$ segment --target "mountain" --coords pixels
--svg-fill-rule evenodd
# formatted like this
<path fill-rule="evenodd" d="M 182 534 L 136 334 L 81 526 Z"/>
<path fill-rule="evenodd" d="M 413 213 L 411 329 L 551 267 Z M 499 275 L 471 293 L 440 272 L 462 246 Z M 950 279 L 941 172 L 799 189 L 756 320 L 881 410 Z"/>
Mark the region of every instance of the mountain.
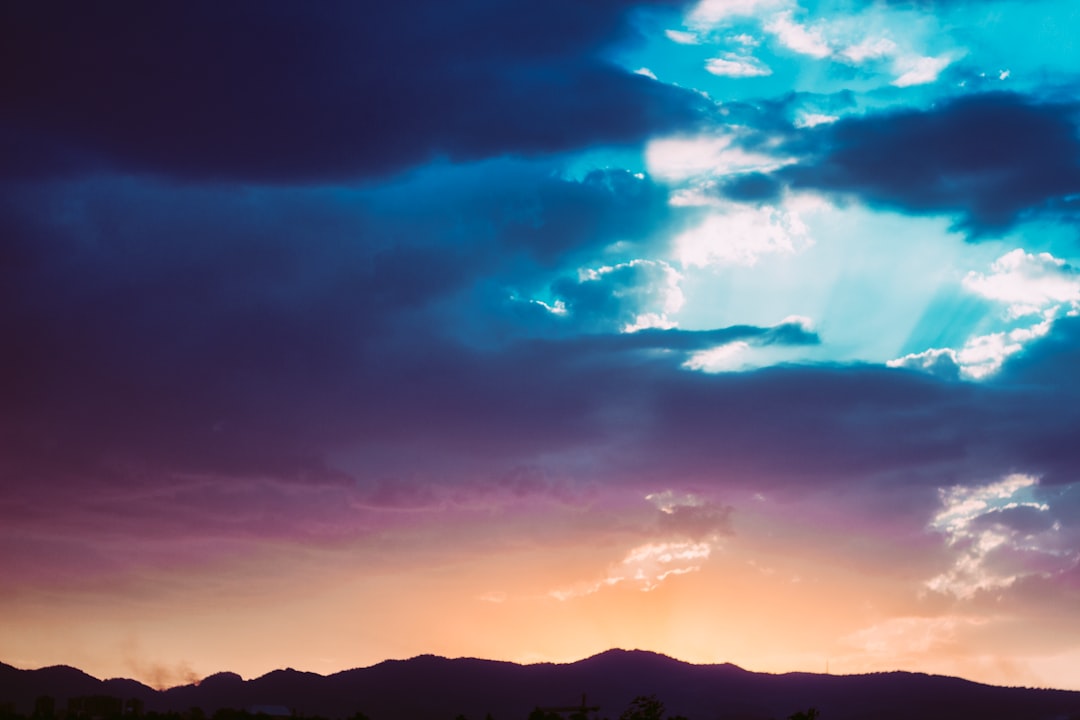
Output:
<path fill-rule="evenodd" d="M 614 650 L 574 663 L 525 665 L 477 659 L 449 659 L 430 655 L 387 662 L 326 676 L 286 669 L 246 681 L 232 673 L 217 673 L 196 684 L 158 691 L 131 680 L 99 680 L 67 666 L 23 671 L 0 663 L 0 701 L 13 701 L 18 711 L 29 714 L 37 695 L 52 694 L 61 708 L 68 697 L 97 694 L 139 698 L 152 711 L 184 711 L 197 706 L 212 714 L 217 709 L 276 705 L 295 709 L 296 714 L 343 718 L 360 711 L 374 720 L 450 720 L 460 714 L 479 720 L 489 712 L 495 720 L 524 720 L 535 706 L 578 706 L 585 692 L 588 704 L 601 706 L 600 717 L 617 718 L 635 696 L 654 694 L 665 703 L 669 715 L 683 715 L 692 720 L 764 720 L 785 718 L 797 711 L 816 706 L 824 720 L 1080 720 L 1080 692 L 990 686 L 950 677 L 901 672 L 843 676 L 796 673 L 778 675 L 750 672 L 733 665 L 693 665 L 651 652 Z"/>

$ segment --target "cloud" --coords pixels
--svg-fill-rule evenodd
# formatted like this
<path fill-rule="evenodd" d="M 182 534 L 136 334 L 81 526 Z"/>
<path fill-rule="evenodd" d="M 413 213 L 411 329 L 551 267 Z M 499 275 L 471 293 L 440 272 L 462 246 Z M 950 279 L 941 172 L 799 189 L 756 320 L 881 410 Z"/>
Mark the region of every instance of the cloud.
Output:
<path fill-rule="evenodd" d="M 819 59 L 829 57 L 833 51 L 820 29 L 798 23 L 793 20 L 791 10 L 776 14 L 764 27 L 765 30 L 775 35 L 782 45 L 797 53 L 807 55 Z"/>
<path fill-rule="evenodd" d="M 838 120 L 839 116 L 820 113 L 802 112 L 794 123 L 794 127 L 801 128 L 815 127 L 819 125 L 828 124 L 832 123 Z"/>
<path fill-rule="evenodd" d="M 1042 516 L 1048 515 L 1049 505 L 1036 499 L 1034 493 L 1039 480 L 1029 475 L 1014 474 L 994 483 L 979 487 L 956 487 L 940 490 L 943 508 L 931 521 L 931 527 L 944 533 L 949 546 L 956 549 L 952 567 L 927 581 L 926 586 L 933 591 L 951 594 L 961 599 L 971 599 L 977 592 L 1009 587 L 1027 574 L 1047 575 L 1072 569 L 1080 557 L 1080 548 L 1072 548 L 1065 552 L 1059 550 L 1054 538 L 1061 526 Z"/>
<path fill-rule="evenodd" d="M 724 196 L 733 200 L 742 202 L 775 201 L 780 199 L 782 187 L 774 177 L 763 173 L 751 172 L 737 175 L 723 184 L 721 190 Z"/>
<path fill-rule="evenodd" d="M 786 6 L 790 0 L 700 0 L 688 16 L 688 25 L 707 28 L 721 24 L 733 18 L 757 16 L 764 13 Z"/>
<path fill-rule="evenodd" d="M 895 42 L 888 38 L 867 38 L 856 44 L 848 47 L 839 53 L 841 57 L 854 63 L 859 64 L 867 61 L 880 59 L 894 55 L 898 48 Z"/>
<path fill-rule="evenodd" d="M 500 189 L 483 189 L 485 193 L 503 194 L 505 200 L 492 211 L 481 206 L 476 208 L 477 212 L 501 217 L 505 225 L 502 235 L 506 245 L 525 249 L 545 265 L 553 265 L 575 255 L 588 255 L 604 245 L 640 241 L 662 228 L 672 218 L 667 189 L 646 176 L 619 169 L 590 170 L 581 180 L 547 177 L 504 178 L 505 187 Z"/>
<path fill-rule="evenodd" d="M 1075 315 L 1080 304 L 1080 280 L 1075 272 L 1062 261 L 1047 253 L 1034 255 L 1017 248 L 993 262 L 989 275 L 970 270 L 963 280 L 963 289 L 990 300 L 1007 304 L 1006 320 L 1013 321 L 1035 315 L 1033 324 L 970 337 L 959 350 L 937 348 L 910 354 L 887 363 L 891 367 L 902 367 L 920 370 L 943 377 L 984 379 L 999 371 L 1007 358 L 1021 352 L 1024 346 L 1050 333 L 1053 320 L 1067 307 L 1069 315 Z"/>
<path fill-rule="evenodd" d="M 706 64 L 706 70 L 714 75 L 740 78 L 768 76 L 772 74 L 772 70 L 757 59 L 751 56 L 728 53 L 723 56 L 710 59 Z"/>
<path fill-rule="evenodd" d="M 606 0 L 583 7 L 571 2 L 529 2 L 510 8 L 477 0 L 453 6 L 429 1 L 402 6 L 366 6 L 332 0 L 301 14 L 288 2 L 240 2 L 225 8 L 209 3 L 152 4 L 123 2 L 105 7 L 77 6 L 58 13 L 40 4 L 6 6 L 0 16 L 0 39 L 11 65 L 19 68 L 6 92 L 6 110 L 0 132 L 7 153 L 4 175 L 29 176 L 114 169 L 186 179 L 281 183 L 364 178 L 389 174 L 442 157 L 460 161 L 512 154 L 532 155 L 569 150 L 599 143 L 625 143 L 692 125 L 707 106 L 698 95 L 616 68 L 602 59 L 603 49 L 631 34 L 624 2 Z"/>
<path fill-rule="evenodd" d="M 660 512 L 657 530 L 666 536 L 690 540 L 695 542 L 716 541 L 719 537 L 733 534 L 731 517 L 734 511 L 732 506 L 720 504 L 692 493 L 682 493 L 669 489 L 660 492 L 647 494 L 645 499 L 654 504 Z"/>
<path fill-rule="evenodd" d="M 669 29 L 665 31 L 665 35 L 674 42 L 684 45 L 695 45 L 700 44 L 701 40 L 696 33 Z"/>
<path fill-rule="evenodd" d="M 797 346 L 818 343 L 818 337 L 808 318 L 790 317 L 770 330 L 777 332 L 777 337 L 783 337 L 783 342 L 777 343 L 776 338 L 766 334 L 761 335 L 745 334 L 691 353 L 681 367 L 711 373 L 737 371 L 743 371 L 770 364 L 760 361 L 761 351 L 777 345 Z M 778 354 L 769 352 L 774 362 Z"/>
<path fill-rule="evenodd" d="M 761 39 L 747 33 L 739 33 L 739 34 L 727 37 L 728 41 L 742 46 L 746 48 L 756 47 L 761 44 Z"/>
<path fill-rule="evenodd" d="M 965 289 L 988 299 L 1007 304 L 1009 318 L 1017 318 L 1029 315 L 1055 314 L 1062 306 L 1068 306 L 1070 312 L 1075 312 L 1080 306 L 1080 275 L 1063 261 L 1048 253 L 1030 254 L 1018 248 L 1002 256 L 992 264 L 990 275 L 972 271 L 964 278 L 963 285 Z"/>
<path fill-rule="evenodd" d="M 603 589 L 622 584 L 628 584 L 643 592 L 653 591 L 669 577 L 700 571 L 703 563 L 710 558 L 713 547 L 707 542 L 649 542 L 630 549 L 621 562 L 610 567 L 607 574 L 603 579 L 592 582 L 581 583 L 568 587 L 551 591 L 549 595 L 557 600 L 564 601 L 593 594 Z"/>
<path fill-rule="evenodd" d="M 904 501 L 957 483 L 978 484 L 1004 467 L 1041 477 L 1045 489 L 1071 482 L 1080 463 L 1072 430 L 1078 422 L 1072 376 L 1080 346 L 1077 318 L 1064 317 L 1003 362 L 1000 372 L 977 386 L 876 366 L 786 366 L 741 373 L 706 374 L 681 367 L 691 354 L 741 342 L 753 349 L 821 341 L 804 322 L 694 330 L 648 328 L 622 333 L 647 313 L 673 313 L 683 271 L 677 264 L 606 254 L 635 198 L 659 193 L 647 179 L 611 171 L 588 181 L 568 181 L 503 163 L 445 169 L 366 189 L 203 188 L 120 178 L 24 185 L 0 200 L 5 243 L 3 332 L 19 339 L 5 355 L 0 474 L 9 483 L 4 564 L 23 556 L 30 527 L 38 558 L 53 552 L 71 567 L 131 569 L 214 558 L 270 537 L 312 546 L 352 541 L 424 515 L 499 512 L 522 495 L 582 506 L 629 488 L 639 497 L 660 487 L 693 488 L 716 504 L 651 514 L 656 543 L 701 542 L 692 535 L 724 527 L 723 489 L 751 488 L 778 497 L 839 488 L 856 495 L 904 480 Z M 583 277 L 564 273 L 565 249 L 548 266 L 520 228 L 541 227 L 579 201 L 594 214 L 599 238 Z M 560 334 L 500 314 L 510 286 L 550 291 L 553 276 L 568 283 L 564 306 L 585 323 Z M 761 222 L 791 232 L 796 205 L 776 205 Z M 699 564 L 688 561 L 644 571 L 648 578 Z M 39 520 L 44 507 L 58 522 Z M 192 535 L 206 543 L 176 543 Z"/>
<path fill-rule="evenodd" d="M 740 148 L 738 132 L 721 132 L 709 135 L 664 137 L 651 140 L 646 147 L 646 164 L 653 177 L 671 182 L 684 181 L 697 178 L 721 176 L 740 172 L 773 170 L 786 162 L 772 155 Z"/>
<path fill-rule="evenodd" d="M 783 169 L 778 174 L 795 185 L 855 195 L 873 204 L 911 213 L 956 214 L 960 226 L 976 237 L 1001 233 L 1025 218 L 1053 212 L 1065 199 L 1080 190 L 1080 144 L 1072 106 L 1040 103 L 1020 95 L 993 93 L 957 98 L 926 110 L 901 110 L 844 118 L 832 124 L 804 130 L 800 143 L 808 156 L 803 162 Z"/>
<path fill-rule="evenodd" d="M 887 362 L 887 366 L 917 369 L 945 378 L 963 377 L 976 380 L 988 378 L 1000 370 L 1007 358 L 1021 352 L 1026 344 L 1047 334 L 1052 322 L 1048 319 L 1029 327 L 974 336 L 966 341 L 960 350 L 934 348 Z"/>
<path fill-rule="evenodd" d="M 735 341 L 695 353 L 683 364 L 689 369 L 711 372 L 720 372 L 744 369 L 746 364 L 744 357 L 751 348 L 750 344 L 744 341 Z"/>
<path fill-rule="evenodd" d="M 699 267 L 733 265 L 754 266 L 762 257 L 774 254 L 787 255 L 796 254 L 814 242 L 803 220 L 803 213 L 813 213 L 821 205 L 810 198 L 792 198 L 776 204 L 751 207 L 733 204 L 709 215 L 698 225 L 685 231 L 672 240 L 673 255 L 686 267 Z"/>
<path fill-rule="evenodd" d="M 936 81 L 940 73 L 953 61 L 953 57 L 947 53 L 936 57 L 924 56 L 898 57 L 894 63 L 894 70 L 901 74 L 891 83 L 898 87 L 907 87 L 926 84 Z"/>
<path fill-rule="evenodd" d="M 683 276 L 664 261 L 636 259 L 619 265 L 582 269 L 576 282 L 566 279 L 556 282 L 552 289 L 566 309 L 567 315 L 579 330 L 632 332 L 648 328 L 671 328 L 674 324 L 667 318 L 679 310 L 685 301 L 680 285 Z"/>
<path fill-rule="evenodd" d="M 887 361 L 888 367 L 918 370 L 948 380 L 954 380 L 960 377 L 961 367 L 955 350 L 948 348 L 933 348 L 921 352 L 908 354 L 900 358 Z"/>
<path fill-rule="evenodd" d="M 603 554 L 558 591 L 568 598 L 609 590 L 651 605 L 677 590 L 743 576 L 752 550 L 783 579 L 825 546 L 862 571 L 906 609 L 898 622 L 867 620 L 866 646 L 930 651 L 970 630 L 959 612 L 940 622 L 909 609 L 921 587 L 926 605 L 1010 613 L 1039 606 L 1072 629 L 1077 599 L 1080 323 L 1075 270 L 1061 255 L 1020 248 L 955 279 L 978 310 L 996 302 L 1006 325 L 979 324 L 967 342 L 910 355 L 890 364 L 782 361 L 827 356 L 836 318 L 755 287 L 752 299 L 739 293 L 753 278 L 820 275 L 799 252 L 826 239 L 810 221 L 817 208 L 850 198 L 902 213 L 949 215 L 974 238 L 1075 210 L 1078 146 L 1075 107 L 1014 94 L 945 98 L 947 86 L 786 96 L 719 104 L 723 126 L 703 131 L 712 101 L 615 67 L 604 58 L 633 39 L 634 11 L 622 1 L 388 6 L 332 2 L 309 14 L 273 1 L 254 12 L 242 5 L 90 6 L 59 15 L 34 4 L 0 9 L 0 40 L 19 69 L 1 127 L 0 332 L 7 339 L 0 385 L 0 564 L 15 576 L 0 596 L 84 598 L 70 587 L 116 588 L 240 587 L 289 565 L 371 572 L 388 588 L 417 588 L 415 570 L 441 559 L 488 558 L 447 576 L 469 605 L 503 613 L 522 598 L 522 581 L 483 575 L 557 552 L 580 563 Z M 719 26 L 668 37 L 728 46 L 668 49 L 759 68 L 757 28 L 773 19 L 763 45 L 831 56 L 799 82 L 883 83 L 921 69 L 895 67 L 903 38 L 865 40 L 782 2 L 703 3 Z M 141 659 L 131 667 L 158 678 L 187 672 Z M 925 108 L 881 111 L 878 103 L 919 97 Z M 583 156 L 562 154 L 597 143 L 627 143 Z M 1061 642 L 1044 618 L 1039 642 Z M 293 575 L 289 587 L 318 587 Z"/>

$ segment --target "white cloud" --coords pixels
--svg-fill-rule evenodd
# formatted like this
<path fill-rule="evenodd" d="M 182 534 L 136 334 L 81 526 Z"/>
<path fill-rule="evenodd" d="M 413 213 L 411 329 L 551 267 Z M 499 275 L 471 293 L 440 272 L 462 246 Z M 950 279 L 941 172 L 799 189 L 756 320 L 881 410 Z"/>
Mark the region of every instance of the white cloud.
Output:
<path fill-rule="evenodd" d="M 1044 546 L 1048 534 L 1057 533 L 1056 525 L 1041 533 L 1020 532 L 999 523 L 978 522 L 1004 510 L 1027 508 L 1040 512 L 1049 511 L 1049 505 L 1035 501 L 1032 492 L 1039 480 L 1031 475 L 1012 474 L 997 482 L 977 487 L 957 486 L 939 490 L 942 508 L 931 521 L 930 527 L 945 534 L 949 546 L 958 549 L 952 567 L 925 582 L 928 589 L 967 600 L 981 590 L 1005 588 L 1013 584 L 1021 575 L 1034 574 L 1019 566 L 1006 571 L 993 566 L 991 557 L 995 552 L 1016 551 L 1032 555 L 1057 555 L 1056 551 Z M 1050 563 L 1068 567 L 1072 563 L 1074 552 L 1059 563 Z"/>
<path fill-rule="evenodd" d="M 757 47 L 761 43 L 760 39 L 746 33 L 741 33 L 727 38 L 728 41 L 746 47 Z"/>
<path fill-rule="evenodd" d="M 791 0 L 701 0 L 690 13 L 687 21 L 692 25 L 699 27 L 708 27 L 715 26 L 732 18 L 757 16 L 766 12 L 790 5 Z"/>
<path fill-rule="evenodd" d="M 790 315 L 781 320 L 778 326 L 791 325 L 797 325 L 806 332 L 815 332 L 816 324 L 812 318 L 801 315 Z"/>
<path fill-rule="evenodd" d="M 812 27 L 798 23 L 793 20 L 791 11 L 786 11 L 778 14 L 768 23 L 763 27 L 766 31 L 774 34 L 783 45 L 795 52 L 820 59 L 829 57 L 833 52 L 820 27 Z"/>
<path fill-rule="evenodd" d="M 543 308 L 551 314 L 561 317 L 567 315 L 568 311 L 564 301 L 560 300 L 556 300 L 550 304 L 540 300 L 533 299 L 528 301 Z"/>
<path fill-rule="evenodd" d="M 646 67 L 641 67 L 634 71 L 634 73 L 650 78 L 657 81 L 657 77 L 653 71 Z"/>
<path fill-rule="evenodd" d="M 709 349 L 692 353 L 682 365 L 687 369 L 713 373 L 736 371 L 746 367 L 745 357 L 750 348 L 749 342 L 741 341 L 736 341 Z"/>
<path fill-rule="evenodd" d="M 1009 78 L 1011 74 L 1011 72 L 1008 68 L 999 72 L 999 80 L 1003 81 Z"/>
<path fill-rule="evenodd" d="M 980 380 L 991 376 L 999 370 L 1007 358 L 1021 351 L 1026 343 L 1046 335 L 1052 324 L 1052 318 L 1047 318 L 1033 326 L 976 336 L 969 339 L 961 349 L 937 348 L 907 355 L 887 362 L 888 367 L 900 367 L 919 370 L 942 377 L 951 378 L 957 375 L 973 380 Z"/>
<path fill-rule="evenodd" d="M 976 380 L 985 378 L 997 372 L 1008 357 L 1022 350 L 1024 342 L 1046 334 L 1050 326 L 1050 322 L 1046 321 L 1032 328 L 1022 328 L 1007 332 L 993 333 L 972 338 L 956 354 L 956 360 L 964 375 Z"/>
<path fill-rule="evenodd" d="M 942 508 L 934 517 L 931 523 L 932 528 L 946 531 L 950 537 L 950 542 L 955 542 L 956 538 L 966 533 L 973 519 L 989 510 L 1006 505 L 1023 489 L 1035 487 L 1039 480 L 1034 476 L 1016 473 L 1007 476 L 1001 480 L 987 485 L 974 487 L 960 486 L 939 489 Z M 1041 509 L 1048 509 L 1044 506 L 1035 505 Z"/>
<path fill-rule="evenodd" d="M 772 75 L 772 70 L 754 57 L 729 53 L 721 57 L 713 58 L 707 61 L 706 66 L 707 71 L 717 76 L 734 77 L 760 77 Z"/>
<path fill-rule="evenodd" d="M 692 32 L 669 29 L 665 31 L 665 35 L 674 42 L 685 45 L 695 45 L 700 44 L 700 39 L 698 35 Z"/>
<path fill-rule="evenodd" d="M 605 282 L 611 285 L 611 294 L 633 314 L 633 319 L 627 322 L 620 328 L 620 332 L 632 332 L 647 328 L 670 328 L 676 325 L 668 316 L 677 312 L 683 307 L 686 300 L 681 288 L 682 275 L 668 263 L 660 260 L 635 259 L 626 263 L 596 268 L 583 268 L 578 271 L 580 283 Z"/>
<path fill-rule="evenodd" d="M 848 47 L 839 53 L 841 57 L 857 64 L 872 60 L 880 59 L 891 56 L 897 51 L 897 44 L 888 38 L 868 38 L 855 45 Z"/>
<path fill-rule="evenodd" d="M 798 128 L 809 128 L 824 124 L 829 124 L 839 120 L 838 116 L 829 115 L 817 113 L 803 112 L 798 115 L 793 124 Z"/>
<path fill-rule="evenodd" d="M 1072 312 L 1080 308 L 1080 275 L 1064 262 L 1048 253 L 1030 254 L 1020 249 L 1015 249 L 996 260 L 991 266 L 989 274 L 969 272 L 963 282 L 964 288 L 983 297 L 1007 304 L 1009 318 L 1015 318 L 1057 311 L 1067 304 Z"/>
<path fill-rule="evenodd" d="M 958 376 L 960 369 L 956 351 L 949 348 L 932 348 L 925 351 L 909 354 L 899 358 L 887 361 L 886 366 L 894 368 L 904 368 L 922 371 L 935 376 L 951 379 Z"/>
<path fill-rule="evenodd" d="M 677 508 L 684 507 L 699 507 L 705 504 L 704 499 L 691 493 L 678 493 L 669 489 L 658 493 L 651 493 L 645 496 L 645 499 L 652 503 L 662 512 L 666 514 L 673 514 Z"/>
<path fill-rule="evenodd" d="M 763 255 L 776 254 L 795 254 L 813 243 L 801 213 L 818 210 L 822 205 L 809 200 L 790 198 L 780 206 L 747 207 L 733 203 L 706 218 L 702 223 L 676 237 L 673 242 L 674 255 L 684 267 L 703 267 L 715 265 L 731 265 L 754 266 Z"/>
<path fill-rule="evenodd" d="M 677 323 L 669 319 L 666 313 L 647 312 L 638 314 L 632 323 L 627 323 L 621 328 L 621 332 L 626 333 L 630 333 L 645 329 L 671 329 L 677 327 Z"/>
<path fill-rule="evenodd" d="M 664 138 L 650 141 L 646 147 L 645 158 L 649 173 L 654 177 L 668 181 L 676 181 L 754 171 L 769 172 L 789 162 L 761 153 L 747 151 L 734 145 L 735 134 Z"/>
<path fill-rule="evenodd" d="M 563 601 L 596 593 L 604 588 L 626 583 L 633 585 L 645 593 L 653 590 L 669 577 L 696 572 L 711 555 L 713 548 L 709 542 L 650 542 L 635 547 L 628 551 L 621 562 L 609 568 L 605 577 L 596 581 L 578 584 L 549 592 L 550 597 Z"/>
<path fill-rule="evenodd" d="M 907 87 L 930 83 L 936 81 L 941 71 L 950 64 L 954 59 L 951 54 L 947 53 L 936 57 L 926 56 L 909 56 L 899 57 L 895 60 L 893 68 L 899 75 L 891 84 L 898 87 Z"/>
<path fill-rule="evenodd" d="M 975 380 L 987 378 L 999 370 L 1007 358 L 1021 351 L 1027 343 L 1042 337 L 1050 331 L 1053 321 L 1064 311 L 1071 315 L 1080 314 L 1080 275 L 1063 261 L 1047 253 L 1031 254 L 1017 248 L 997 259 L 991 266 L 989 273 L 969 272 L 962 281 L 963 287 L 970 292 L 1006 305 L 1006 320 L 1035 316 L 1032 324 L 970 337 L 960 349 L 931 349 L 889 361 L 888 366 L 917 369 L 937 375 L 951 377 L 958 371 L 963 377 Z"/>
<path fill-rule="evenodd" d="M 744 341 L 733 341 L 704 350 L 692 352 L 681 366 L 685 369 L 711 373 L 743 371 L 770 364 L 778 359 L 776 347 L 766 347 L 756 343 Z M 814 333 L 814 323 L 810 318 L 792 315 L 782 320 L 776 327 L 798 325 L 807 333 Z"/>

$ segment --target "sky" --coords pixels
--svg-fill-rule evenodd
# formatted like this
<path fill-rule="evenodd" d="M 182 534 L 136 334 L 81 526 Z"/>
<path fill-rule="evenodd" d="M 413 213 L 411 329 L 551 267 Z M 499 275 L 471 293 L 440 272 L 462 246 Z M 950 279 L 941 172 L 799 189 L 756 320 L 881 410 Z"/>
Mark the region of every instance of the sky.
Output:
<path fill-rule="evenodd" d="M 851 673 L 904 669 L 1002 684 L 1080 688 L 1080 159 L 1080 6 L 1072 0 L 475 0 L 396 3 L 264 0 L 79 3 L 44 0 L 0 5 L 0 333 L 0 661 L 28 669 L 61 663 L 165 687 L 229 669 L 250 678 L 283 666 L 324 673 L 427 653 L 528 662 L 569 662 L 615 647 L 649 649 L 691 662 L 732 662 L 752 670 Z"/>

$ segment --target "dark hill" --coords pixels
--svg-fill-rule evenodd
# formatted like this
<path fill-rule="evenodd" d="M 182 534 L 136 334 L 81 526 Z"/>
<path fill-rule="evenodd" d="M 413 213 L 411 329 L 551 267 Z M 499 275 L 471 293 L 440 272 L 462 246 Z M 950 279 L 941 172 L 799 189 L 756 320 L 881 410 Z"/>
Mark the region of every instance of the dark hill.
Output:
<path fill-rule="evenodd" d="M 448 659 L 429 655 L 345 671 L 328 676 L 286 669 L 246 681 L 231 673 L 217 673 L 199 683 L 159 692 L 133 681 L 101 681 L 72 668 L 48 668 L 28 672 L 0 664 L 0 701 L 14 701 L 19 712 L 29 713 L 37 695 L 52 694 L 61 708 L 69 696 L 106 694 L 143 699 L 148 710 L 182 711 L 199 706 L 209 713 L 224 707 L 241 709 L 257 705 L 279 705 L 295 709 L 298 714 L 345 718 L 360 710 L 374 720 L 449 720 L 460 714 L 479 720 L 489 713 L 497 720 L 524 720 L 534 706 L 578 705 L 586 692 L 589 704 L 602 706 L 601 717 L 617 718 L 635 695 L 654 694 L 665 703 L 669 714 L 681 714 L 693 720 L 756 720 L 781 719 L 812 706 L 820 709 L 822 720 L 1080 720 L 1080 692 L 995 687 L 948 677 L 899 672 L 846 676 L 797 673 L 778 675 L 749 672 L 730 664 L 694 665 L 650 652 L 614 650 L 575 663 L 526 665 L 475 659 Z"/>

